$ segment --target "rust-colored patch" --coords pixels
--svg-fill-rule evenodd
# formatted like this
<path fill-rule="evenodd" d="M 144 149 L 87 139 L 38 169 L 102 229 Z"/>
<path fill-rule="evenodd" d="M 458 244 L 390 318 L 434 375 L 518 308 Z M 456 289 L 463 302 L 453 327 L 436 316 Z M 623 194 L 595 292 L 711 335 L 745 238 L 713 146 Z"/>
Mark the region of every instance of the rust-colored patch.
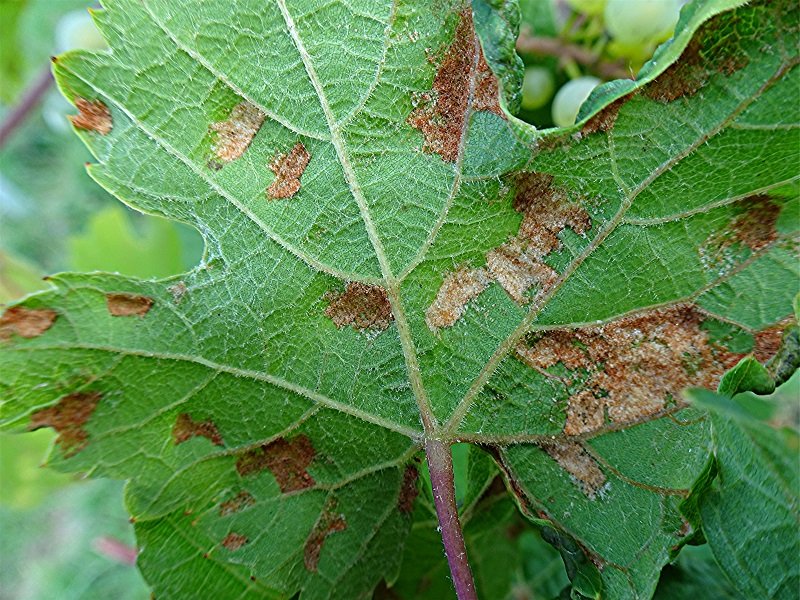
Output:
<path fill-rule="evenodd" d="M 223 446 L 223 441 L 215 424 L 211 420 L 201 421 L 194 421 L 188 413 L 181 413 L 178 416 L 172 432 L 174 443 L 177 445 L 187 441 L 193 437 L 204 437 L 211 441 L 214 445 Z"/>
<path fill-rule="evenodd" d="M 478 44 L 479 53 L 476 75 L 475 89 L 472 104 L 472 109 L 478 111 L 486 111 L 494 113 L 504 119 L 506 119 L 499 102 L 500 97 L 498 80 L 490 68 L 486 61 L 481 48 Z"/>
<path fill-rule="evenodd" d="M 248 542 L 248 538 L 246 536 L 233 532 L 231 532 L 223 539 L 222 544 L 224 547 L 230 551 L 234 551 L 239 549 L 243 546 Z"/>
<path fill-rule="evenodd" d="M 426 312 L 426 321 L 430 329 L 435 331 L 441 328 L 451 326 L 462 317 L 466 309 L 467 304 L 485 290 L 491 280 L 485 269 L 472 269 L 462 268 L 448 274 L 445 278 L 433 302 Z"/>
<path fill-rule="evenodd" d="M 514 209 L 524 215 L 518 234 L 507 243 L 487 253 L 487 266 L 492 276 L 517 303 L 525 303 L 527 291 L 538 283 L 541 293 L 547 292 L 557 278 L 557 273 L 542 261 L 546 256 L 560 247 L 559 233 L 568 227 L 580 235 L 585 234 L 591 227 L 591 220 L 587 212 L 578 204 L 570 201 L 565 192 L 555 186 L 551 175 L 540 173 L 522 173 L 517 180 L 517 192 L 514 202 Z"/>
<path fill-rule="evenodd" d="M 304 548 L 304 563 L 306 570 L 314 573 L 317 569 L 322 548 L 327 537 L 333 533 L 345 530 L 348 527 L 343 515 L 334 513 L 336 507 L 336 503 L 335 499 L 331 499 L 326 504 L 317 522 L 307 538 Z"/>
<path fill-rule="evenodd" d="M 760 362 L 765 363 L 776 355 L 781 347 L 784 333 L 793 321 L 793 319 L 787 319 L 778 324 L 755 333 L 755 343 L 753 351 L 754 357 Z"/>
<path fill-rule="evenodd" d="M 616 121 L 619 112 L 622 107 L 633 95 L 630 94 L 616 100 L 604 108 L 592 117 L 585 123 L 580 132 L 582 137 L 598 132 L 607 132 L 612 129 Z"/>
<path fill-rule="evenodd" d="M 521 304 L 527 300 L 526 291 L 538 283 L 542 289 L 548 288 L 557 280 L 558 274 L 550 267 L 539 260 L 541 256 L 536 250 L 533 244 L 528 244 L 516 237 L 509 242 L 489 252 L 486 257 L 487 267 L 493 279 L 499 283 L 514 301 Z"/>
<path fill-rule="evenodd" d="M 88 441 L 88 434 L 84 428 L 101 398 L 101 394 L 97 392 L 77 392 L 63 397 L 54 406 L 34 412 L 31 416 L 30 430 L 35 430 L 45 427 L 51 427 L 58 432 L 57 442 L 62 448 L 66 457 L 72 456 L 84 448 Z"/>
<path fill-rule="evenodd" d="M 690 41 L 680 58 L 644 89 L 644 93 L 652 99 L 665 103 L 696 94 L 708 81 L 715 72 L 729 76 L 748 65 L 750 59 L 742 53 L 737 44 L 720 44 L 716 36 L 722 19 L 728 19 L 730 16 L 718 16 L 705 23 Z"/>
<path fill-rule="evenodd" d="M 274 476 L 283 494 L 311 487 L 316 483 L 307 470 L 316 454 L 309 438 L 302 434 L 288 441 L 282 438 L 245 453 L 237 460 L 236 467 L 239 474 L 244 476 L 268 469 Z"/>
<path fill-rule="evenodd" d="M 92 131 L 96 131 L 102 135 L 106 135 L 111 132 L 113 125 L 112 120 L 112 116 L 108 108 L 102 101 L 98 100 L 90 101 L 79 97 L 75 99 L 75 106 L 79 110 L 79 114 L 69 116 L 69 119 L 76 128 Z"/>
<path fill-rule="evenodd" d="M 255 106 L 246 101 L 236 105 L 232 110 L 228 119 L 223 121 L 214 123 L 210 126 L 211 130 L 217 133 L 217 137 L 213 149 L 217 158 L 225 163 L 227 163 L 240 158 L 249 146 L 265 120 L 265 115 Z"/>
<path fill-rule="evenodd" d="M 14 334 L 26 338 L 34 338 L 40 336 L 49 329 L 57 318 L 57 314 L 54 310 L 48 309 L 34 309 L 18 306 L 7 309 L 0 317 L 0 341 L 8 341 Z"/>
<path fill-rule="evenodd" d="M 271 162 L 269 167 L 275 175 L 275 179 L 266 190 L 270 199 L 284 199 L 293 197 L 301 188 L 300 179 L 308 164 L 311 157 L 303 144 L 299 142 L 294 145 L 290 152 L 276 156 Z"/>
<path fill-rule="evenodd" d="M 254 497 L 244 489 L 235 496 L 229 500 L 221 503 L 219 512 L 220 516 L 227 516 L 238 512 L 248 507 L 255 505 L 256 501 Z"/>
<path fill-rule="evenodd" d="M 486 256 L 486 269 L 462 269 L 447 275 L 433 303 L 426 312 L 426 321 L 432 330 L 450 326 L 463 316 L 467 303 L 479 295 L 492 281 L 496 281 L 516 303 L 523 304 L 528 300 L 527 293 L 535 285 L 539 285 L 539 294 L 546 293 L 558 278 L 558 273 L 542 260 L 562 245 L 558 236 L 567 226 L 581 236 L 591 228 L 591 218 L 582 206 L 569 200 L 565 192 L 553 185 L 553 177 L 547 174 L 533 173 L 523 173 L 518 178 L 514 209 L 524 215 L 518 233 L 507 242 L 489 251 Z"/>
<path fill-rule="evenodd" d="M 595 498 L 597 494 L 601 492 L 606 483 L 606 477 L 595 460 L 579 442 L 554 442 L 543 444 L 539 446 L 572 476 L 585 495 L 591 499 Z"/>
<path fill-rule="evenodd" d="M 747 248 L 754 252 L 761 250 L 769 245 L 778 238 L 776 224 L 782 207 L 764 195 L 757 195 L 740 200 L 736 205 L 744 211 L 733 220 L 728 227 L 714 233 L 702 244 L 699 250 L 702 263 L 708 269 L 720 276 L 727 274 L 743 258 L 740 253 L 741 248 Z"/>
<path fill-rule="evenodd" d="M 622 318 L 600 326 L 585 327 L 574 330 L 552 330 L 531 343 L 518 347 L 517 356 L 532 367 L 542 371 L 560 363 L 573 373 L 574 380 L 583 380 L 582 389 L 571 396 L 568 401 L 564 434 L 575 435 L 596 431 L 609 419 L 616 424 L 632 423 L 663 410 L 671 400 L 680 402 L 680 392 L 691 385 L 714 389 L 725 370 L 735 358 L 729 351 L 712 345 L 701 327 L 703 316 L 693 306 L 683 305 L 666 309 L 652 310 L 637 316 Z"/>
<path fill-rule="evenodd" d="M 755 252 L 762 249 L 777 239 L 776 223 L 782 208 L 767 195 L 757 195 L 744 199 L 740 203 L 745 209 L 745 213 L 736 219 L 731 226 L 735 239 Z"/>
<path fill-rule="evenodd" d="M 126 293 L 108 293 L 106 297 L 108 311 L 112 316 L 119 317 L 137 316 L 142 317 L 148 313 L 154 302 L 152 298 L 146 296 Z"/>
<path fill-rule="evenodd" d="M 324 313 L 339 328 L 350 326 L 359 331 L 371 330 L 376 331 L 383 331 L 389 327 L 394 318 L 386 290 L 382 287 L 369 285 L 358 282 L 349 282 L 343 293 L 333 292 L 327 292 L 323 298 L 330 303 Z"/>
<path fill-rule="evenodd" d="M 472 104 L 473 109 L 493 112 L 505 118 L 499 105 L 499 93 L 497 79 L 488 67 L 476 38 L 470 9 L 466 9 L 460 15 L 454 38 L 439 67 L 433 82 L 432 90 L 418 97 L 419 104 L 410 114 L 407 123 L 422 132 L 425 140 L 423 151 L 440 155 L 444 161 L 455 162 L 458 156 L 459 148 L 468 115 L 470 100 L 470 79 L 473 75 L 476 51 L 480 53 L 475 71 L 475 88 Z"/>
<path fill-rule="evenodd" d="M 398 510 L 403 513 L 407 514 L 412 512 L 415 500 L 419 492 L 417 486 L 417 482 L 419 475 L 417 470 L 414 466 L 408 465 L 405 470 L 398 500 Z"/>

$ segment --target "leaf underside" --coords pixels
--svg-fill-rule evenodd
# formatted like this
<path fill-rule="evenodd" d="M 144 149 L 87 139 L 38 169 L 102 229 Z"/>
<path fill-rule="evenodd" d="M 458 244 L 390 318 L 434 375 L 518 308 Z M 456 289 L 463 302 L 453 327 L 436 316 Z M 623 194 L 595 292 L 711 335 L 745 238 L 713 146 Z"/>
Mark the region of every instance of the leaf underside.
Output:
<path fill-rule="evenodd" d="M 715 387 L 722 373 L 749 352 L 766 359 L 789 316 L 797 280 L 798 46 L 798 8 L 791 0 L 755 3 L 723 12 L 710 1 L 682 20 L 675 39 L 648 68 L 652 75 L 572 129 L 541 133 L 511 117 L 515 58 L 507 40 L 486 25 L 504 16 L 480 3 L 475 22 L 460 2 L 330 3 L 203 0 L 108 0 L 95 18 L 112 52 L 72 52 L 56 59 L 59 87 L 80 110 L 73 124 L 99 161 L 88 170 L 97 182 L 135 209 L 188 223 L 203 234 L 207 251 L 199 268 L 171 279 L 142 281 L 105 273 L 53 275 L 50 289 L 8 309 L 0 322 L 0 386 L 5 427 L 53 427 L 61 434 L 51 464 L 61 469 L 129 480 L 126 502 L 137 523 L 141 568 L 158 597 L 187 598 L 206 588 L 210 598 L 363 597 L 398 580 L 419 484 L 417 456 L 426 437 L 466 441 L 488 447 L 522 513 L 571 535 L 600 569 L 609 598 L 650 597 L 661 569 L 697 526 L 681 517 L 681 503 L 708 465 L 712 443 L 706 414 L 684 406 L 680 391 L 689 385 Z M 492 530 L 477 520 L 475 537 Z"/>

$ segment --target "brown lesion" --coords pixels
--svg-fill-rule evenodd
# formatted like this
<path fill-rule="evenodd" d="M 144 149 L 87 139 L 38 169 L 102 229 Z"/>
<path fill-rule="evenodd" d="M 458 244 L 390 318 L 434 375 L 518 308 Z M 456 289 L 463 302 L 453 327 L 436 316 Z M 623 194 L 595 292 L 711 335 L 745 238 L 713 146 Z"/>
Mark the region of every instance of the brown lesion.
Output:
<path fill-rule="evenodd" d="M 635 94 L 629 94 L 616 100 L 591 117 L 584 125 L 581 129 L 581 136 L 585 136 L 598 132 L 609 132 L 614 126 L 620 110 Z"/>
<path fill-rule="evenodd" d="M 204 437 L 210 441 L 215 445 L 220 446 L 224 445 L 223 440 L 215 424 L 211 420 L 199 421 L 195 421 L 188 413 L 182 413 L 178 415 L 172 431 L 173 440 L 176 445 L 183 443 L 194 437 Z"/>
<path fill-rule="evenodd" d="M 300 179 L 312 157 L 302 143 L 298 141 L 288 153 L 278 155 L 270 162 L 269 167 L 276 177 L 267 189 L 267 194 L 270 199 L 287 199 L 292 197 L 302 188 Z"/>
<path fill-rule="evenodd" d="M 726 15 L 713 18 L 705 23 L 692 38 L 678 60 L 644 88 L 644 94 L 651 99 L 665 103 L 671 102 L 683 97 L 693 96 L 705 85 L 716 72 L 729 76 L 749 65 L 749 59 L 741 50 L 737 44 L 720 44 L 716 37 L 722 21 L 731 18 Z"/>
<path fill-rule="evenodd" d="M 728 273 L 741 259 L 741 249 L 747 249 L 751 252 L 759 252 L 776 241 L 779 237 L 776 226 L 782 206 L 768 195 L 759 194 L 745 198 L 737 202 L 735 206 L 740 210 L 740 214 L 732 220 L 728 226 L 711 234 L 700 247 L 699 251 L 702 262 L 709 269 L 720 275 Z"/>
<path fill-rule="evenodd" d="M 585 495 L 591 499 L 595 498 L 605 487 L 607 479 L 597 462 L 581 443 L 569 441 L 554 441 L 554 442 L 540 444 L 540 447 L 566 471 L 570 474 Z"/>
<path fill-rule="evenodd" d="M 573 375 L 574 390 L 567 402 L 564 433 L 571 436 L 585 434 L 602 429 L 610 421 L 616 425 L 636 422 L 659 413 L 671 403 L 680 403 L 681 392 L 690 385 L 714 389 L 723 373 L 742 357 L 713 344 L 701 326 L 706 317 L 692 305 L 680 305 L 671 308 L 650 310 L 635 316 L 621 318 L 603 325 L 550 331 L 517 348 L 517 357 L 538 370 L 547 370 L 560 363 Z"/>
<path fill-rule="evenodd" d="M 413 511 L 414 503 L 419 491 L 417 483 L 419 476 L 418 470 L 413 465 L 409 465 L 405 469 L 398 499 L 398 510 L 403 513 L 408 514 Z"/>
<path fill-rule="evenodd" d="M 422 151 L 439 154 L 445 162 L 455 162 L 458 157 L 461 140 L 470 108 L 477 111 L 489 111 L 505 119 L 499 103 L 499 88 L 497 79 L 486 62 L 474 30 L 471 8 L 460 13 L 453 41 L 444 56 L 435 75 L 431 91 L 420 95 L 416 100 L 418 105 L 407 118 L 408 124 L 422 132 L 425 141 Z M 474 76 L 474 90 L 471 95 L 471 80 Z"/>
<path fill-rule="evenodd" d="M 219 511 L 220 516 L 227 516 L 241 511 L 251 506 L 255 505 L 256 501 L 254 497 L 246 490 L 242 490 L 233 497 L 221 503 Z"/>
<path fill-rule="evenodd" d="M 108 293 L 106 297 L 107 308 L 110 314 L 115 317 L 131 317 L 129 316 L 143 317 L 149 312 L 154 302 L 152 298 L 142 295 L 127 293 Z"/>
<path fill-rule="evenodd" d="M 79 110 L 79 114 L 69 116 L 70 121 L 77 128 L 89 131 L 94 131 L 102 135 L 106 135 L 112 131 L 113 125 L 112 116 L 106 104 L 99 100 L 90 101 L 78 96 L 75 100 L 75 106 Z"/>
<path fill-rule="evenodd" d="M 231 532 L 222 540 L 221 544 L 228 550 L 231 551 L 235 551 L 239 549 L 243 546 L 248 543 L 248 538 L 240 533 Z"/>
<path fill-rule="evenodd" d="M 329 303 L 324 313 L 339 328 L 350 326 L 359 331 L 373 331 L 378 332 L 386 330 L 393 323 L 394 318 L 386 290 L 380 286 L 370 285 L 358 282 L 349 282 L 343 292 L 336 292 L 330 291 L 325 294 L 323 299 Z"/>
<path fill-rule="evenodd" d="M 210 129 L 217 134 L 213 148 L 216 158 L 224 163 L 233 161 L 241 157 L 249 146 L 265 120 L 265 114 L 256 106 L 248 102 L 241 102 L 232 109 L 228 119 L 211 124 Z"/>
<path fill-rule="evenodd" d="M 289 440 L 279 438 L 269 443 L 248 451 L 241 455 L 236 463 L 236 469 L 241 476 L 251 475 L 268 469 L 275 478 L 282 493 L 287 493 L 309 488 L 314 486 L 315 482 L 307 470 L 316 456 L 316 452 L 309 438 L 305 435 L 301 434 Z"/>
<path fill-rule="evenodd" d="M 491 280 L 485 269 L 471 269 L 464 267 L 447 274 L 433 302 L 426 312 L 426 323 L 431 330 L 436 330 L 445 327 L 450 327 L 463 316 L 468 303 L 482 293 L 488 286 Z"/>
<path fill-rule="evenodd" d="M 32 413 L 29 429 L 36 430 L 45 427 L 52 427 L 59 434 L 55 442 L 62 447 L 65 457 L 73 456 L 87 445 L 89 436 L 85 429 L 86 424 L 94 412 L 102 396 L 99 392 L 76 392 L 63 397 L 53 406 Z"/>
<path fill-rule="evenodd" d="M 37 337 L 46 332 L 54 323 L 58 315 L 53 309 L 36 309 L 19 306 L 7 308 L 0 318 L 0 341 L 8 341 L 14 335 L 29 339 Z"/>
<path fill-rule="evenodd" d="M 528 291 L 537 286 L 539 295 L 546 293 L 557 282 L 559 274 L 543 260 L 551 253 L 561 248 L 560 233 L 568 227 L 581 236 L 591 229 L 591 217 L 579 203 L 571 201 L 566 192 L 554 184 L 552 175 L 541 173 L 521 173 L 517 179 L 517 191 L 513 205 L 515 210 L 523 215 L 517 234 L 487 253 L 485 268 L 470 269 L 462 267 L 446 276 L 433 302 L 426 312 L 426 320 L 431 331 L 451 326 L 465 313 L 467 303 L 475 298 L 493 281 L 497 282 L 516 303 L 523 304 L 529 300 Z"/>
<path fill-rule="evenodd" d="M 754 252 L 761 250 L 776 240 L 778 236 L 776 226 L 782 207 L 767 195 L 760 194 L 743 199 L 738 204 L 745 212 L 735 219 L 731 225 L 731 231 L 734 239 Z"/>
<path fill-rule="evenodd" d="M 319 518 L 309 535 L 304 546 L 304 565 L 307 571 L 312 572 L 317 571 L 322 549 L 327 537 L 337 532 L 343 531 L 348 528 L 344 515 L 335 513 L 337 504 L 336 499 L 332 497 L 327 501 Z"/>

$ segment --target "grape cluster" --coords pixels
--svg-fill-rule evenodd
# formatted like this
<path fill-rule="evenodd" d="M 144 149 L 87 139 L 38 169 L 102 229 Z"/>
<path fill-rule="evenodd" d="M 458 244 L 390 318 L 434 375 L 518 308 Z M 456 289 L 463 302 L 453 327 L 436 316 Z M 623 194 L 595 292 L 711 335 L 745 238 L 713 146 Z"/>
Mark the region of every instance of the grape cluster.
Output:
<path fill-rule="evenodd" d="M 558 41 L 584 58 L 588 55 L 595 59 L 594 64 L 579 64 L 567 53 L 554 65 L 541 60 L 527 61 L 523 85 L 522 107 L 529 119 L 540 125 L 548 125 L 547 116 L 559 127 L 567 127 L 574 124 L 581 106 L 593 91 L 609 75 L 592 68 L 601 63 L 617 64 L 622 72 L 633 74 L 651 57 L 657 45 L 668 39 L 672 35 L 681 7 L 687 0 L 552 0 L 557 6 L 566 4 L 568 13 Z M 549 102 L 550 106 L 549 115 L 541 118 Z M 557 82 L 561 85 L 556 92 Z"/>

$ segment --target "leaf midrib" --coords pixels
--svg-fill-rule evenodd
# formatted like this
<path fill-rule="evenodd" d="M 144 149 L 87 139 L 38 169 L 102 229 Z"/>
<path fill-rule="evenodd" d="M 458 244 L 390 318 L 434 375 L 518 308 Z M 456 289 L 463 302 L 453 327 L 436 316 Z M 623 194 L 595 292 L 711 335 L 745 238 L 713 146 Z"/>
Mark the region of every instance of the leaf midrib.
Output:
<path fill-rule="evenodd" d="M 277 1 L 286 25 L 317 95 L 330 131 L 330 138 L 300 130 L 281 119 L 253 100 L 198 53 L 179 41 L 143 2 L 145 9 L 153 21 L 176 46 L 201 64 L 231 89 L 289 130 L 301 135 L 330 142 L 336 150 L 346 181 L 357 204 L 381 270 L 382 278 L 376 279 L 338 271 L 307 255 L 280 237 L 235 198 L 203 173 L 191 160 L 147 127 L 125 108 L 120 101 L 74 72 L 70 72 L 97 92 L 107 97 L 145 133 L 204 180 L 217 193 L 230 202 L 287 251 L 316 269 L 341 279 L 385 286 L 395 319 L 411 386 L 415 396 L 426 435 L 452 437 L 456 428 L 467 413 L 473 399 L 511 348 L 553 296 L 580 265 L 624 219 L 625 214 L 637 195 L 662 174 L 723 129 L 781 75 L 792 64 L 785 62 L 753 97 L 744 99 L 717 127 L 705 133 L 694 143 L 656 169 L 632 191 L 628 191 L 616 170 L 617 160 L 612 151 L 612 164 L 615 179 L 626 193 L 620 209 L 579 256 L 573 260 L 553 287 L 529 312 L 512 334 L 502 342 L 459 403 L 448 421 L 440 428 L 431 408 L 421 376 L 417 354 L 400 294 L 400 284 L 419 262 L 423 260 L 427 249 L 434 243 L 439 227 L 445 222 L 449 207 L 459 187 L 460 163 L 463 156 L 468 118 L 462 131 L 454 184 L 449 197 L 432 232 L 412 262 L 398 278 L 394 275 L 351 163 L 342 134 L 344 128 L 359 110 L 352 111 L 337 123 L 310 58 L 284 0 Z M 295 392 L 323 405 L 419 440 L 420 432 L 365 412 L 278 377 L 255 371 L 241 370 L 191 355 L 160 355 L 164 359 L 189 360 L 218 370 L 252 377 Z M 468 116 L 472 111 L 476 64 L 473 65 L 469 80 L 471 87 L 466 111 Z M 98 347 L 92 349 L 124 352 L 156 357 L 156 353 L 130 351 Z M 378 84 L 384 56 L 380 63 L 372 89 Z M 692 213 L 705 212 L 709 207 L 703 206 Z M 369 91 L 359 104 L 363 105 L 369 97 Z M 609 144 L 613 144 L 613 137 L 609 134 Z"/>

